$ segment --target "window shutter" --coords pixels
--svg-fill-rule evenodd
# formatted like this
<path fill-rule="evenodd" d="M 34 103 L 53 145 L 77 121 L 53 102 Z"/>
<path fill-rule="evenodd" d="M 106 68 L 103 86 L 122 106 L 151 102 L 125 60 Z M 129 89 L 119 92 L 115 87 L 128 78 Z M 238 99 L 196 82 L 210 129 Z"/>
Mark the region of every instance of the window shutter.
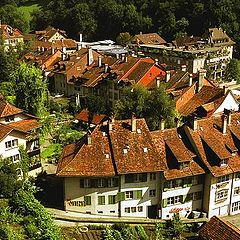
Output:
<path fill-rule="evenodd" d="M 80 188 L 84 188 L 84 179 L 80 179 Z"/>
<path fill-rule="evenodd" d="M 186 199 L 186 195 L 181 195 L 180 198 L 180 202 L 183 203 L 184 203 L 185 199 Z"/>
<path fill-rule="evenodd" d="M 188 196 L 189 195 L 182 195 L 182 203 L 188 202 L 189 201 Z"/>
<path fill-rule="evenodd" d="M 133 191 L 133 199 L 141 199 L 142 197 L 142 190 L 135 190 L 137 191 Z"/>
<path fill-rule="evenodd" d="M 145 174 L 142 174 L 142 182 L 147 182 L 147 173 L 143 173 Z"/>
<path fill-rule="evenodd" d="M 117 193 L 117 201 L 124 201 L 125 199 L 125 192 L 121 192 Z"/>
<path fill-rule="evenodd" d="M 91 205 L 91 196 L 84 196 L 84 201 L 85 205 Z"/>
<path fill-rule="evenodd" d="M 163 199 L 162 202 L 162 204 L 163 208 L 167 207 L 167 199 Z"/>

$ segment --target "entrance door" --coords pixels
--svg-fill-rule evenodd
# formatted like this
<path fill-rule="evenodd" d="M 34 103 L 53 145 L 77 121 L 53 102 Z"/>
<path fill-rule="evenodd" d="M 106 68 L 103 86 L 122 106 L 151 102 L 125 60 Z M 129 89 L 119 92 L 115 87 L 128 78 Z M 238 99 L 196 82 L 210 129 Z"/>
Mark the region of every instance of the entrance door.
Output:
<path fill-rule="evenodd" d="M 147 215 L 148 213 L 148 218 L 154 219 L 158 218 L 157 217 L 158 210 L 157 205 L 151 205 L 153 206 L 148 206 L 148 211 Z"/>

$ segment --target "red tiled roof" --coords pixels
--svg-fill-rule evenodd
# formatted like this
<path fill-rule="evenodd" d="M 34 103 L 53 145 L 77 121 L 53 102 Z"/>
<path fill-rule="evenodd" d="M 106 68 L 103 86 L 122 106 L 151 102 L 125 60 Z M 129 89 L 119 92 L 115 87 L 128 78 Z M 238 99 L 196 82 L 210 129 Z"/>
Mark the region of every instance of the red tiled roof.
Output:
<path fill-rule="evenodd" d="M 0 123 L 0 140 L 1 140 L 10 133 L 13 129 L 7 125 L 3 124 Z"/>
<path fill-rule="evenodd" d="M 102 131 L 108 130 L 103 128 L 98 125 L 91 134 L 91 144 L 87 145 L 87 136 L 83 137 L 78 143 L 74 144 L 67 145 L 64 149 L 61 156 L 58 166 L 57 171 L 57 175 L 62 177 L 67 176 L 82 176 L 87 177 L 87 176 L 91 177 L 96 176 L 114 176 L 115 172 L 113 162 L 113 160 L 107 136 L 104 137 Z M 106 154 L 109 154 L 107 159 Z"/>
<path fill-rule="evenodd" d="M 203 86 L 200 91 L 196 94 L 185 104 L 179 109 L 179 113 L 183 116 L 188 116 L 195 112 L 197 109 L 199 107 L 205 104 L 213 102 L 215 103 L 214 107 L 215 109 L 219 106 L 219 102 L 218 100 L 224 96 L 224 92 L 222 89 L 215 87 L 207 86 Z"/>
<path fill-rule="evenodd" d="M 103 121 L 108 119 L 107 115 L 101 114 L 94 114 L 92 119 L 89 119 L 89 111 L 86 109 L 83 110 L 75 116 L 76 119 L 80 121 L 86 122 L 88 123 L 89 121 L 94 124 L 97 125 L 103 122 Z"/>
<path fill-rule="evenodd" d="M 189 127 L 185 126 L 185 129 L 188 133 L 192 139 L 197 150 L 199 156 L 205 165 L 212 174 L 216 177 L 222 176 L 234 172 L 240 171 L 240 157 L 237 151 L 239 150 L 238 143 L 237 145 L 236 141 L 240 141 L 240 137 L 238 128 L 240 121 L 240 113 L 233 113 L 231 119 L 231 125 L 228 124 L 226 134 L 222 134 L 222 116 L 217 116 L 197 121 L 197 130 L 194 130 Z M 225 166 L 220 166 L 220 161 L 223 159 L 228 159 L 228 164 Z"/>
<path fill-rule="evenodd" d="M 16 114 L 22 113 L 23 111 L 23 110 L 18 108 L 2 99 L 0 99 L 0 117 L 5 117 L 10 116 Z"/>
<path fill-rule="evenodd" d="M 13 122 L 9 124 L 8 125 L 15 129 L 26 132 L 32 131 L 31 130 L 40 128 L 41 126 L 37 120 L 35 119 L 25 119 L 20 121 L 14 122 Z"/>
<path fill-rule="evenodd" d="M 216 216 L 213 216 L 210 220 L 209 222 L 205 223 L 199 232 L 199 236 L 201 240 L 228 240 L 226 239 L 233 240 L 239 240 L 240 238 L 240 230 L 229 222 L 221 219 Z"/>
<path fill-rule="evenodd" d="M 11 26 L 3 24 L 1 24 L 0 27 L 0 34 L 4 39 L 19 38 L 23 38 L 22 32 L 18 29 L 16 28 L 12 28 Z"/>
<path fill-rule="evenodd" d="M 164 170 L 166 168 L 165 164 L 155 149 L 151 136 L 144 119 L 136 119 L 137 128 L 137 132 L 131 132 L 131 120 L 119 121 L 114 121 L 112 130 L 109 133 L 107 125 L 98 125 L 93 131 L 91 135 L 91 144 L 87 146 L 87 135 L 75 144 L 67 145 L 64 149 L 58 165 L 57 176 L 112 176 L 120 174 L 131 173 L 156 172 Z M 107 153 L 109 157 L 105 157 Z"/>
<path fill-rule="evenodd" d="M 156 146 L 161 151 L 160 154 L 162 155 L 164 154 L 163 158 L 167 164 L 167 169 L 164 173 L 165 178 L 168 180 L 176 179 L 191 176 L 199 175 L 204 174 L 204 170 L 199 164 L 199 160 L 195 158 L 196 156 L 187 138 L 187 137 L 180 128 L 175 128 L 171 129 L 168 129 L 161 131 L 150 132 L 153 138 Z M 183 169 L 178 168 L 181 162 L 189 162 L 189 166 Z"/>
<path fill-rule="evenodd" d="M 138 34 L 134 36 L 134 39 L 137 40 L 137 39 L 139 40 L 139 44 L 155 44 L 157 45 L 162 44 L 166 44 L 166 41 L 156 33 L 148 33 L 144 34 Z"/>

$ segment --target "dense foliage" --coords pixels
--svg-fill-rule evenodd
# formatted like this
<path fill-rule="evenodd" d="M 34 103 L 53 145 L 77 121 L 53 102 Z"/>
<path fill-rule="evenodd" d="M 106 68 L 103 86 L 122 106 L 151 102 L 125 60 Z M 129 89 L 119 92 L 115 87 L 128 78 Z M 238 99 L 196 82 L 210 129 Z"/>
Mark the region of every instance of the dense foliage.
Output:
<path fill-rule="evenodd" d="M 124 119 L 130 119 L 133 113 L 135 114 L 137 118 L 145 118 L 150 129 L 153 130 L 159 129 L 160 120 L 161 118 L 165 119 L 168 127 L 172 127 L 174 124 L 175 117 L 177 117 L 177 112 L 175 111 L 175 107 L 174 102 L 166 92 L 163 85 L 162 85 L 150 92 L 145 88 L 140 86 L 136 86 L 133 88 L 126 88 L 123 92 L 123 97 L 119 100 L 117 102 L 114 109 L 117 118 Z"/>

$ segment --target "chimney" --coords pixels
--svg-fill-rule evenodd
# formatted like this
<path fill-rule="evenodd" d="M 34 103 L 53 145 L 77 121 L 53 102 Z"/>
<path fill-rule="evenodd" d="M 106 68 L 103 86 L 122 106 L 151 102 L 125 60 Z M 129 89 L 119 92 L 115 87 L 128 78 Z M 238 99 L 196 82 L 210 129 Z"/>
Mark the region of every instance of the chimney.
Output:
<path fill-rule="evenodd" d="M 165 121 L 161 116 L 160 123 L 159 129 L 161 130 L 164 130 L 165 128 Z"/>
<path fill-rule="evenodd" d="M 225 94 L 226 96 L 228 89 L 228 88 L 225 84 L 223 87 L 224 96 Z"/>
<path fill-rule="evenodd" d="M 156 85 L 158 89 L 160 85 L 161 80 L 160 82 L 160 77 L 157 77 L 156 80 Z"/>
<path fill-rule="evenodd" d="M 108 69 L 108 64 L 105 64 L 104 67 L 104 72 L 107 73 Z"/>
<path fill-rule="evenodd" d="M 230 125 L 231 123 L 231 117 L 232 111 L 228 109 L 224 108 L 224 113 L 227 117 L 227 124 Z"/>
<path fill-rule="evenodd" d="M 185 65 L 181 65 L 181 71 L 186 72 L 187 68 L 187 66 Z"/>
<path fill-rule="evenodd" d="M 81 32 L 79 35 L 79 42 L 81 43 L 83 41 L 82 34 Z"/>
<path fill-rule="evenodd" d="M 192 119 L 192 126 L 194 131 L 196 131 L 198 126 L 197 118 L 194 114 L 193 116 Z"/>
<path fill-rule="evenodd" d="M 38 52 L 41 52 L 41 47 L 39 45 L 37 48 Z"/>
<path fill-rule="evenodd" d="M 121 56 L 121 60 L 124 61 L 125 55 L 126 54 L 122 54 Z"/>
<path fill-rule="evenodd" d="M 142 35 L 142 32 L 140 32 L 140 35 Z"/>
<path fill-rule="evenodd" d="M 62 48 L 62 52 L 65 53 L 66 53 L 66 47 L 63 46 Z"/>
<path fill-rule="evenodd" d="M 66 59 L 66 54 L 62 52 L 61 57 L 62 57 L 62 61 L 65 61 Z"/>
<path fill-rule="evenodd" d="M 158 59 L 155 59 L 155 65 L 158 65 Z"/>
<path fill-rule="evenodd" d="M 132 114 L 131 123 L 132 130 L 131 128 L 132 132 L 136 132 L 136 119 L 135 114 Z"/>
<path fill-rule="evenodd" d="M 114 122 L 115 122 L 115 118 L 113 114 L 112 114 L 108 122 L 109 128 L 109 132 L 112 131 Z"/>
<path fill-rule="evenodd" d="M 201 89 L 204 83 L 204 80 L 206 76 L 206 72 L 208 72 L 204 69 L 200 69 L 198 73 L 198 86 L 197 91 L 198 93 Z"/>
<path fill-rule="evenodd" d="M 171 76 L 171 72 L 170 71 L 166 71 L 166 82 L 168 82 L 170 80 Z"/>
<path fill-rule="evenodd" d="M 55 50 L 53 46 L 51 49 L 52 56 L 55 52 Z"/>
<path fill-rule="evenodd" d="M 116 54 L 116 58 L 119 59 L 119 54 Z"/>
<path fill-rule="evenodd" d="M 81 44 L 77 44 L 77 50 L 79 51 L 82 47 L 82 45 Z"/>
<path fill-rule="evenodd" d="M 102 65 L 102 57 L 100 56 L 98 56 L 98 67 L 101 67 Z"/>
<path fill-rule="evenodd" d="M 125 62 L 129 61 L 128 60 L 127 55 L 125 58 Z"/>
<path fill-rule="evenodd" d="M 42 47 L 42 51 L 43 53 L 45 49 L 43 48 L 45 47 Z"/>
<path fill-rule="evenodd" d="M 192 86 L 193 80 L 193 76 L 190 72 L 189 77 L 189 86 Z"/>
<path fill-rule="evenodd" d="M 93 52 L 91 48 L 88 48 L 88 66 L 92 64 L 94 60 L 93 57 Z"/>
<path fill-rule="evenodd" d="M 92 143 L 91 133 L 92 132 L 88 131 L 87 136 L 87 145 L 91 145 Z"/>
<path fill-rule="evenodd" d="M 222 133 L 225 134 L 226 134 L 227 128 L 227 117 L 224 113 L 222 116 Z"/>

